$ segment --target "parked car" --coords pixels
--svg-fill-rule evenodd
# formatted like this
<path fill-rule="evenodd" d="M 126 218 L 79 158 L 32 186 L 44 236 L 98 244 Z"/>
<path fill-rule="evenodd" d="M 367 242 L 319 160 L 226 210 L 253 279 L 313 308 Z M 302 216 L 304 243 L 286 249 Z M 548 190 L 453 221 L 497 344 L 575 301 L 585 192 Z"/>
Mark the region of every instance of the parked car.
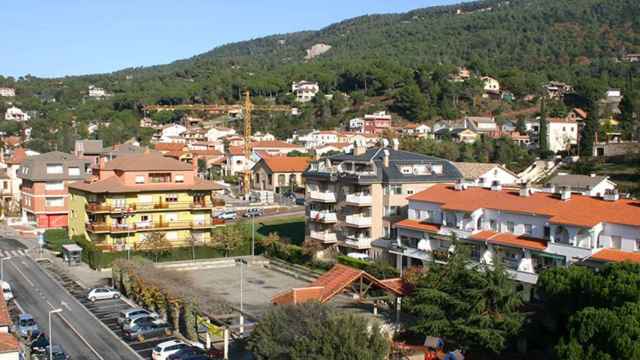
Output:
<path fill-rule="evenodd" d="M 112 288 L 95 288 L 90 290 L 87 296 L 88 299 L 93 302 L 97 300 L 113 299 L 117 299 L 121 296 L 120 292 Z"/>
<path fill-rule="evenodd" d="M 347 254 L 348 257 L 360 260 L 367 261 L 370 259 L 368 255 L 369 254 L 355 252 L 351 252 Z"/>
<path fill-rule="evenodd" d="M 298 205 L 303 205 L 304 207 L 305 203 L 305 198 L 303 197 L 297 197 L 295 200 L 295 204 Z"/>
<path fill-rule="evenodd" d="M 132 317 L 123 323 L 121 327 L 125 331 L 138 327 L 144 324 L 153 323 L 163 323 L 163 320 L 153 316 L 144 314 L 143 314 Z"/>
<path fill-rule="evenodd" d="M 40 330 L 38 325 L 30 314 L 21 314 L 18 318 L 17 331 L 19 335 L 24 338 L 28 337 L 30 333 L 32 338 L 35 338 L 40 335 Z"/>
<path fill-rule="evenodd" d="M 45 334 L 41 333 L 40 333 L 38 337 L 34 339 L 32 339 L 32 341 L 30 345 L 32 354 L 38 354 L 45 353 L 48 348 L 49 344 L 49 342 Z"/>
<path fill-rule="evenodd" d="M 117 323 L 121 326 L 126 322 L 128 322 L 131 318 L 142 315 L 146 315 L 155 318 L 159 318 L 158 314 L 154 312 L 151 312 L 143 308 L 133 308 L 121 311 L 120 312 L 117 319 Z"/>
<path fill-rule="evenodd" d="M 167 336 L 171 335 L 171 326 L 167 323 L 155 323 L 151 322 L 149 323 L 145 323 L 125 331 L 125 335 L 127 339 L 132 340 L 137 340 L 141 342 L 147 339 L 163 336 Z"/>
<path fill-rule="evenodd" d="M 51 348 L 51 355 L 49 358 L 49 348 L 47 348 L 45 354 L 47 355 L 42 359 L 63 360 L 69 360 L 70 356 L 66 354 L 61 345 L 60 345 L 55 344 L 50 346 Z"/>
<path fill-rule="evenodd" d="M 11 287 L 9 283 L 5 281 L 0 281 L 0 285 L 2 289 L 4 300 L 8 302 L 14 298 L 14 295 L 12 291 Z"/>
<path fill-rule="evenodd" d="M 216 216 L 218 219 L 229 220 L 233 220 L 237 219 L 237 214 L 235 211 L 231 210 L 227 211 L 225 211 L 221 213 Z"/>
<path fill-rule="evenodd" d="M 173 354 L 168 356 L 166 360 L 182 360 L 189 359 L 195 356 L 207 356 L 207 351 L 197 347 L 188 347 L 183 349 L 182 349 Z"/>
<path fill-rule="evenodd" d="M 259 208 L 249 208 L 251 209 L 247 209 L 243 216 L 246 217 L 256 217 L 263 216 L 264 214 L 264 210 Z"/>
<path fill-rule="evenodd" d="M 163 342 L 155 346 L 152 352 L 152 360 L 167 360 L 170 355 L 175 354 L 184 349 L 190 348 L 188 347 L 190 346 L 179 340 L 173 340 L 169 341 Z"/>

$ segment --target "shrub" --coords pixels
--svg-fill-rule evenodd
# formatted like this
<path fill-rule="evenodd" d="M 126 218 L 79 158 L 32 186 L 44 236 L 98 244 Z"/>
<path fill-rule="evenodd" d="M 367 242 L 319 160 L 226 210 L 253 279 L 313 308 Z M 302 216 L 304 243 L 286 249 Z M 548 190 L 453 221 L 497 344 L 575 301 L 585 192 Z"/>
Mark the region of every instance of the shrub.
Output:
<path fill-rule="evenodd" d="M 48 229 L 44 231 L 44 236 L 45 244 L 46 248 L 52 251 L 61 252 L 62 250 L 62 245 L 74 243 L 69 237 L 66 229 Z"/>
<path fill-rule="evenodd" d="M 374 262 L 357 259 L 342 255 L 337 255 L 337 261 L 338 263 L 360 269 L 379 279 L 392 278 L 398 277 L 399 275 L 398 271 L 393 267 L 385 263 L 379 262 Z"/>

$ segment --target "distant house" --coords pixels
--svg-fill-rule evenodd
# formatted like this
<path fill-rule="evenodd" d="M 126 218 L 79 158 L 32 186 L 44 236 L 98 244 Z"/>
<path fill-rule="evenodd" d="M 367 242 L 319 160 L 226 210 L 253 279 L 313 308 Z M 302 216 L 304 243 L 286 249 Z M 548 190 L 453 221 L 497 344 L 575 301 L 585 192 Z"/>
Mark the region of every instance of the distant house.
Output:
<path fill-rule="evenodd" d="M 30 120 L 30 116 L 25 112 L 23 112 L 20 108 L 13 106 L 11 106 L 6 110 L 5 115 L 5 120 L 22 122 Z"/>
<path fill-rule="evenodd" d="M 617 188 L 617 184 L 613 182 L 606 176 L 598 176 L 594 174 L 588 175 L 576 175 L 562 174 L 562 173 L 549 180 L 548 185 L 554 186 L 554 188 L 558 189 L 562 187 L 569 187 L 572 192 L 581 194 L 586 196 L 601 197 L 609 191 L 613 191 Z"/>
<path fill-rule="evenodd" d="M 459 143 L 463 143 L 470 144 L 475 143 L 478 139 L 480 135 L 476 132 L 470 129 L 460 128 L 451 129 L 449 133 L 452 140 Z"/>
<path fill-rule="evenodd" d="M 371 134 L 380 134 L 387 129 L 391 128 L 392 118 L 390 114 L 388 114 L 384 111 L 380 111 L 372 114 L 368 114 L 364 116 L 364 128 L 363 126 L 364 133 Z"/>
<path fill-rule="evenodd" d="M 402 127 L 402 133 L 405 135 L 416 136 L 421 137 L 425 136 L 430 133 L 431 133 L 431 129 L 428 125 L 424 124 L 419 124 L 411 123 Z"/>
<path fill-rule="evenodd" d="M 501 88 L 499 83 L 498 80 L 488 76 L 484 76 L 480 78 L 483 83 L 484 97 L 492 97 L 499 96 Z"/>
<path fill-rule="evenodd" d="M 322 131 L 318 130 L 314 130 L 307 134 L 298 138 L 298 141 L 303 142 L 305 149 L 314 149 L 320 146 L 331 143 L 338 143 L 338 132 L 333 130 L 324 130 Z"/>
<path fill-rule="evenodd" d="M 257 190 L 263 190 L 272 191 L 276 193 L 284 193 L 290 190 L 293 191 L 300 187 L 304 186 L 302 175 L 310 163 L 311 158 L 305 157 L 271 156 L 265 156 L 253 166 L 253 188 Z"/>
<path fill-rule="evenodd" d="M 91 85 L 89 85 L 88 90 L 88 96 L 92 98 L 103 98 L 108 96 L 108 95 L 105 89 Z"/>
<path fill-rule="evenodd" d="M 276 141 L 276 139 L 274 135 L 268 132 L 264 133 L 258 131 L 252 135 L 252 140 L 255 141 Z"/>
<path fill-rule="evenodd" d="M 296 151 L 303 153 L 305 152 L 305 147 L 301 145 L 292 144 L 282 141 L 276 140 L 274 141 L 256 141 L 252 142 L 252 150 L 256 152 L 259 151 L 268 153 L 272 155 L 287 155 L 289 152 Z"/>
<path fill-rule="evenodd" d="M 478 186 L 490 187 L 496 182 L 502 185 L 513 185 L 521 183 L 519 176 L 499 164 L 468 162 L 453 162 L 454 166 L 459 170 L 463 177 L 465 183 Z"/>
<path fill-rule="evenodd" d="M 348 153 L 352 151 L 354 147 L 354 145 L 350 143 L 329 143 L 318 147 L 314 149 L 316 156 L 323 156 L 328 153 L 333 152 L 339 152 Z"/>
<path fill-rule="evenodd" d="M 302 103 L 311 101 L 317 94 L 320 90 L 318 82 L 304 81 L 300 81 L 292 83 L 292 92 L 295 96 L 297 102 L 302 102 Z"/>
<path fill-rule="evenodd" d="M 548 140 L 549 150 L 555 153 L 562 151 L 568 151 L 573 146 L 578 144 L 578 123 L 567 118 L 548 118 Z"/>
<path fill-rule="evenodd" d="M 349 130 L 352 131 L 359 132 L 363 132 L 364 130 L 364 120 L 361 118 L 354 118 L 349 121 Z"/>
<path fill-rule="evenodd" d="M 228 136 L 231 136 L 236 134 L 235 130 L 231 128 L 221 127 L 216 127 L 208 130 L 206 134 L 206 137 L 208 141 L 215 141 L 224 138 Z"/>
<path fill-rule="evenodd" d="M 451 76 L 451 81 L 456 82 L 463 82 L 467 80 L 471 77 L 471 71 L 465 67 L 460 67 L 455 75 Z"/>
<path fill-rule="evenodd" d="M 640 53 L 633 53 L 631 54 L 627 54 L 623 56 L 623 61 L 630 62 L 640 62 Z"/>
<path fill-rule="evenodd" d="M 14 88 L 4 87 L 0 87 L 0 97 L 15 97 L 15 90 Z"/>
<path fill-rule="evenodd" d="M 478 133 L 490 134 L 499 131 L 494 117 L 479 117 L 469 116 L 465 118 L 465 127 L 466 127 Z"/>
<path fill-rule="evenodd" d="M 561 82 L 556 81 L 552 81 L 542 86 L 546 92 L 547 97 L 551 99 L 562 99 L 565 94 L 571 93 L 574 91 L 572 86 L 568 84 Z"/>
<path fill-rule="evenodd" d="M 163 128 L 161 132 L 160 140 L 164 142 L 180 142 L 174 140 L 179 137 L 188 130 L 187 128 L 181 125 L 175 124 L 171 124 L 173 125 L 168 125 Z"/>

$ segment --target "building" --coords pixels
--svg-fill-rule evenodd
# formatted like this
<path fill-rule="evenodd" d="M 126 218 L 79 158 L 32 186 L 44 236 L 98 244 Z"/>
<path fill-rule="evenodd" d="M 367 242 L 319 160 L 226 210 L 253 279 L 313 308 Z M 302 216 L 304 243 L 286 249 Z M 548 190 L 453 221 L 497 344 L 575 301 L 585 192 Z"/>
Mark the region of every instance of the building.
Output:
<path fill-rule="evenodd" d="M 304 146 L 300 145 L 293 144 L 278 140 L 273 141 L 256 141 L 252 142 L 252 150 L 255 152 L 264 152 L 268 153 L 272 155 L 286 155 L 291 152 L 295 151 L 303 153 L 306 151 Z"/>
<path fill-rule="evenodd" d="M 363 132 L 364 130 L 364 120 L 361 118 L 354 118 L 349 120 L 349 129 L 350 131 L 359 132 Z"/>
<path fill-rule="evenodd" d="M 448 136 L 455 142 L 459 143 L 472 144 L 476 142 L 480 138 L 480 134 L 470 129 L 462 128 L 455 128 L 447 131 Z"/>
<path fill-rule="evenodd" d="M 0 97 L 15 97 L 15 90 L 14 88 L 4 87 L 0 87 Z"/>
<path fill-rule="evenodd" d="M 543 86 L 543 87 L 546 92 L 547 97 L 551 99 L 562 99 L 565 94 L 572 93 L 574 90 L 572 86 L 562 82 L 555 81 L 551 81 Z"/>
<path fill-rule="evenodd" d="M 364 116 L 364 122 L 363 129 L 364 133 L 371 134 L 382 134 L 386 129 L 390 129 L 392 124 L 392 117 L 384 111 L 380 111 L 372 114 L 368 114 Z"/>
<path fill-rule="evenodd" d="M 10 333 L 13 324 L 6 302 L 3 297 L 0 301 L 0 360 L 19 360 L 23 358 L 23 355 L 20 350 L 21 348 L 19 341 L 14 335 Z"/>
<path fill-rule="evenodd" d="M 488 188 L 459 185 L 436 185 L 422 192 L 409 197 L 409 207 L 408 218 L 396 224 L 397 234 L 388 251 L 396 257 L 396 267 L 401 270 L 414 265 L 422 265 L 424 261 L 446 261 L 451 251 L 454 237 L 471 248 L 471 256 L 475 261 L 492 264 L 500 259 L 515 280 L 535 285 L 540 271 L 546 268 L 606 258 L 627 259 L 636 256 L 640 248 L 640 207 L 636 200 L 621 200 L 616 192 L 612 192 L 600 198 L 572 194 L 570 191 L 562 190 L 558 193 L 546 192 L 535 192 L 526 185 L 519 189 L 503 189 L 500 185 Z"/>
<path fill-rule="evenodd" d="M 494 117 L 479 117 L 469 116 L 464 118 L 465 127 L 472 130 L 477 133 L 491 135 L 496 134 L 499 130 Z"/>
<path fill-rule="evenodd" d="M 461 178 L 461 174 L 451 162 L 438 158 L 397 150 L 397 142 L 393 148 L 376 148 L 366 149 L 361 146 L 356 146 L 353 153 L 336 155 L 312 162 L 303 176 L 306 184 L 306 239 L 322 244 L 326 248 L 337 246 L 341 252 L 370 252 L 374 240 L 391 236 L 391 225 L 398 220 L 406 217 L 408 201 L 405 197 L 419 192 L 437 183 L 452 183 Z"/>
<path fill-rule="evenodd" d="M 88 96 L 92 98 L 103 98 L 108 96 L 108 95 L 105 89 L 92 85 L 88 85 Z"/>
<path fill-rule="evenodd" d="M 428 125 L 424 124 L 423 124 L 410 123 L 402 127 L 402 131 L 403 135 L 406 135 L 420 137 L 424 137 L 429 136 L 427 135 L 431 133 L 431 129 Z"/>
<path fill-rule="evenodd" d="M 555 153 L 562 151 L 567 151 L 571 149 L 571 147 L 577 145 L 578 141 L 578 126 L 577 122 L 568 118 L 547 118 L 548 126 L 548 138 L 549 150 Z"/>
<path fill-rule="evenodd" d="M 618 185 L 612 181 L 606 176 L 597 176 L 596 174 L 586 175 L 573 175 L 562 173 L 560 173 L 549 180 L 547 186 L 557 189 L 563 188 L 569 188 L 574 193 L 578 193 L 585 196 L 600 197 L 609 192 L 615 191 Z"/>
<path fill-rule="evenodd" d="M 74 147 L 74 155 L 80 159 L 86 160 L 90 162 L 91 167 L 98 165 L 101 156 L 103 151 L 103 140 L 86 140 L 76 140 Z"/>
<path fill-rule="evenodd" d="M 276 193 L 285 193 L 289 191 L 294 191 L 304 186 L 302 175 L 310 163 L 311 159 L 307 157 L 269 156 L 264 156 L 255 164 L 252 170 L 253 174 L 253 190 L 263 190 L 272 191 Z"/>
<path fill-rule="evenodd" d="M 219 140 L 228 136 L 236 135 L 236 131 L 234 129 L 223 127 L 216 127 L 208 130 L 206 134 L 207 141 L 212 142 Z"/>
<path fill-rule="evenodd" d="M 5 162 L 6 170 L 6 174 L 10 181 L 9 185 L 12 199 L 11 210 L 19 210 L 20 206 L 21 194 L 21 188 L 22 180 L 19 176 L 19 170 L 21 165 L 27 158 L 29 154 L 25 149 L 21 148 L 17 148 L 9 158 Z"/>
<path fill-rule="evenodd" d="M 314 152 L 317 157 L 323 156 L 328 153 L 337 153 L 341 152 L 346 153 L 353 151 L 354 145 L 349 143 L 331 143 L 315 148 Z"/>
<path fill-rule="evenodd" d="M 316 95 L 320 90 L 319 86 L 317 82 L 305 81 L 301 81 L 292 83 L 292 92 L 296 98 L 296 102 L 302 102 L 302 103 L 311 101 Z"/>
<path fill-rule="evenodd" d="M 51 152 L 30 157 L 24 160 L 18 172 L 18 176 L 22 181 L 20 188 L 21 196 L 22 215 L 24 220 L 33 223 L 40 228 L 48 228 L 63 227 L 68 225 L 69 204 L 68 183 L 88 178 L 90 162 L 62 152 Z"/>
<path fill-rule="evenodd" d="M 175 141 L 176 138 L 180 138 L 187 130 L 187 128 L 181 125 L 177 124 L 172 124 L 164 127 L 161 131 L 160 137 L 160 141 L 165 142 L 185 142 L 183 141 Z"/>
<path fill-rule="evenodd" d="M 215 183 L 201 180 L 196 175 L 196 170 L 194 166 L 153 153 L 123 156 L 106 163 L 102 161 L 96 175 L 96 179 L 76 182 L 69 185 L 71 209 L 72 214 L 69 224 L 69 236 L 84 236 L 102 250 L 111 251 L 144 248 L 144 242 L 152 233 L 161 233 L 175 246 L 186 246 L 194 241 L 199 244 L 204 244 L 210 241 L 213 227 L 212 212 L 217 203 L 212 194 L 219 188 Z"/>
<path fill-rule="evenodd" d="M 487 76 L 484 76 L 480 78 L 483 83 L 483 88 L 484 92 L 483 97 L 498 97 L 500 94 L 500 83 L 495 79 L 491 77 Z"/>
<path fill-rule="evenodd" d="M 258 131 L 252 135 L 252 141 L 257 141 L 261 142 L 268 141 L 277 141 L 276 137 L 272 134 L 267 132 L 265 133 Z"/>
<path fill-rule="evenodd" d="M 17 107 L 13 106 L 11 106 L 6 110 L 5 115 L 5 120 L 22 122 L 30 120 L 30 116 L 28 114 Z"/>
<path fill-rule="evenodd" d="M 453 162 L 454 166 L 460 171 L 465 184 L 486 187 L 490 187 L 496 183 L 503 185 L 514 185 L 520 183 L 520 179 L 517 174 L 512 172 L 500 164 L 468 162 Z"/>
<path fill-rule="evenodd" d="M 314 149 L 321 146 L 332 143 L 337 143 L 339 138 L 339 132 L 332 130 L 323 130 L 325 131 L 318 130 L 314 130 L 307 134 L 298 138 L 298 140 L 304 144 L 305 149 Z"/>
<path fill-rule="evenodd" d="M 228 176 L 234 176 L 242 173 L 247 170 L 252 168 L 256 164 L 252 159 L 245 156 L 244 147 L 240 146 L 230 146 L 225 153 L 226 161 L 223 170 L 223 175 Z"/>
<path fill-rule="evenodd" d="M 630 53 L 632 54 L 627 54 L 623 56 L 623 61 L 630 62 L 640 62 L 640 53 Z"/>

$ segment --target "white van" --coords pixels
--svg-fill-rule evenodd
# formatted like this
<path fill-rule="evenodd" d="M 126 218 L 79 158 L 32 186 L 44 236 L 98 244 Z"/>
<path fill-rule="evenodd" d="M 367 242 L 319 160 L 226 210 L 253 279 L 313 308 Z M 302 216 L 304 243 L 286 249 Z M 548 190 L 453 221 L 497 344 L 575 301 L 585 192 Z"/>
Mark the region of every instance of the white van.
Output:
<path fill-rule="evenodd" d="M 2 289 L 4 300 L 8 302 L 9 301 L 13 299 L 14 297 L 11 287 L 8 282 L 4 281 L 0 281 L 0 285 Z"/>

